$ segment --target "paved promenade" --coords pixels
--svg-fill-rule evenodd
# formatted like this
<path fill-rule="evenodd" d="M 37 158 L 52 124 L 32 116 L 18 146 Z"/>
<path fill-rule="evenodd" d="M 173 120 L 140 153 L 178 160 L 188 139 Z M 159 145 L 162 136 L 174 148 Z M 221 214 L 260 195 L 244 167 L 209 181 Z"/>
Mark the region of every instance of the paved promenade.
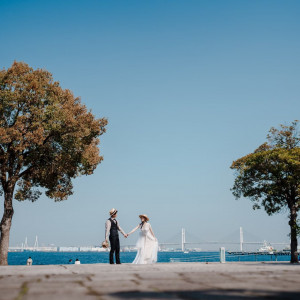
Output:
<path fill-rule="evenodd" d="M 148 265 L 133 265 L 129 264 L 115 265 L 102 264 L 82 265 L 19 266 L 0 267 L 0 300 L 31 300 L 40 299 L 44 300 L 85 299 L 89 300 L 142 299 L 229 299 L 235 300 L 240 299 L 300 299 L 300 265 L 291 265 L 287 263 L 247 263 L 228 263 L 224 264 L 216 263 L 175 263 Z"/>

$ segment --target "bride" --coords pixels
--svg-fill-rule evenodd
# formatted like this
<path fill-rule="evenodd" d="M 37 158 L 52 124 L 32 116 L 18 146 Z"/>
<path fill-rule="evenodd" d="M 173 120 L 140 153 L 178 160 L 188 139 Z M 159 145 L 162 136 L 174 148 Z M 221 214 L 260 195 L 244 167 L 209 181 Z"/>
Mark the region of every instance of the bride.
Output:
<path fill-rule="evenodd" d="M 149 219 L 145 214 L 139 215 L 139 216 L 141 220 L 141 223 L 131 231 L 128 235 L 134 233 L 137 229 L 141 229 L 139 238 L 136 245 L 138 250 L 137 254 L 133 262 L 133 264 L 150 264 L 155 263 L 157 262 L 158 242 L 155 236 L 151 227 L 150 223 L 148 223 Z"/>

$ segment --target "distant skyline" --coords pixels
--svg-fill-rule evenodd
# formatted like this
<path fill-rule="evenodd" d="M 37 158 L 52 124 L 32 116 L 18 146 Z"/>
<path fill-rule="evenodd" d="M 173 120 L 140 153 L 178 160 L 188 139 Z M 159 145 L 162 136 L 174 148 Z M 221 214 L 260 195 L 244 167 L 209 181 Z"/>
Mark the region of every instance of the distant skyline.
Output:
<path fill-rule="evenodd" d="M 10 246 L 21 244 L 27 235 L 30 245 L 38 234 L 40 244 L 73 245 L 99 245 L 104 238 L 104 224 L 112 207 L 119 210 L 118 221 L 127 233 L 139 222 L 138 215 L 146 212 L 159 241 L 164 242 L 180 232 L 182 227 L 202 240 L 222 239 L 242 227 L 248 232 L 263 240 L 287 242 L 289 230 L 287 212 L 269 217 L 264 210 L 254 211 L 249 199 L 235 200 L 230 190 L 235 176 L 230 168 L 232 161 L 251 152 L 264 142 L 269 129 L 300 118 L 299 83 L 300 76 L 299 1 L 84 1 L 27 1 L 5 0 L 0 2 L 1 46 L 1 68 L 9 68 L 14 61 L 24 61 L 34 68 L 46 68 L 64 88 L 69 88 L 99 118 L 108 117 L 107 132 L 101 138 L 100 149 L 104 159 L 93 175 L 74 180 L 74 194 L 66 201 L 55 203 L 43 195 L 36 203 L 14 201 L 15 212 L 11 231 Z M 120 243 L 135 243 L 137 234 Z M 0 204 L 1 218 L 4 205 Z"/>

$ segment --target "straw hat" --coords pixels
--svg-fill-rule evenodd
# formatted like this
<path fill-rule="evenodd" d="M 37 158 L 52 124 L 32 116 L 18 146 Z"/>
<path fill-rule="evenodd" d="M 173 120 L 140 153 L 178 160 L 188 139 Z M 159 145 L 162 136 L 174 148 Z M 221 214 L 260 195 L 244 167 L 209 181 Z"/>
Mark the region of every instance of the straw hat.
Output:
<path fill-rule="evenodd" d="M 141 217 L 139 218 L 143 217 L 147 220 L 145 221 L 149 221 L 149 219 L 146 214 L 142 214 L 138 216 Z"/>
<path fill-rule="evenodd" d="M 115 215 L 118 211 L 117 210 L 113 208 L 113 210 L 112 208 L 109 212 L 110 216 L 111 216 Z"/>

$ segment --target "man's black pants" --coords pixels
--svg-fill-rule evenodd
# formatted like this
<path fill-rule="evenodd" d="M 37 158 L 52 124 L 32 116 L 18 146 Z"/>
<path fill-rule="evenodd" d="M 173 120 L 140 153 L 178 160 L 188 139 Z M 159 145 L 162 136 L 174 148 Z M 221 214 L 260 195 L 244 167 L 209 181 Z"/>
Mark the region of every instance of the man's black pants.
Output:
<path fill-rule="evenodd" d="M 115 252 L 116 262 L 118 264 L 120 264 L 120 247 L 119 236 L 110 236 L 109 238 L 111 247 L 110 254 L 110 264 L 114 264 L 114 254 Z"/>

